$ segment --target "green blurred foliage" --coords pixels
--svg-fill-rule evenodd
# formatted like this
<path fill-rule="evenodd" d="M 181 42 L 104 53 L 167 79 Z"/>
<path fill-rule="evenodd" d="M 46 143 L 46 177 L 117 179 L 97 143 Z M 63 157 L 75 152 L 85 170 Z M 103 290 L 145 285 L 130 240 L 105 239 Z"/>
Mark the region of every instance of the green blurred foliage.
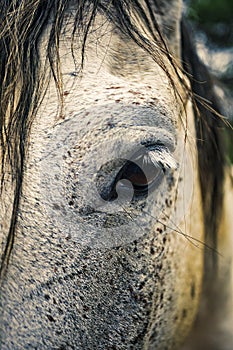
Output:
<path fill-rule="evenodd" d="M 217 74 L 218 78 L 228 89 L 229 93 L 232 97 L 227 100 L 228 104 L 232 105 L 232 110 L 228 107 L 230 113 L 228 121 L 231 123 L 232 127 L 227 128 L 225 132 L 225 139 L 227 150 L 227 160 L 233 164 L 233 87 L 233 0 L 186 0 L 187 6 L 187 16 L 194 24 L 197 30 L 206 34 L 206 40 L 205 44 L 211 48 L 211 52 L 217 51 L 219 52 L 228 50 L 229 54 L 232 58 L 224 71 L 219 71 Z"/>
<path fill-rule="evenodd" d="M 226 148 L 227 152 L 227 161 L 232 164 L 233 164 L 233 142 L 232 138 L 233 132 L 233 123 L 231 123 L 226 132 L 225 141 Z"/>
<path fill-rule="evenodd" d="M 204 31 L 213 44 L 216 44 L 221 47 L 229 47 L 233 46 L 233 0 L 188 0 L 188 17 L 196 23 L 200 29 Z"/>
<path fill-rule="evenodd" d="M 231 22 L 232 20 L 233 3 L 232 0 L 191 0 L 190 3 L 190 7 L 193 12 L 196 16 L 196 18 L 202 22 L 209 21 L 207 22 L 212 23 L 224 21 Z"/>

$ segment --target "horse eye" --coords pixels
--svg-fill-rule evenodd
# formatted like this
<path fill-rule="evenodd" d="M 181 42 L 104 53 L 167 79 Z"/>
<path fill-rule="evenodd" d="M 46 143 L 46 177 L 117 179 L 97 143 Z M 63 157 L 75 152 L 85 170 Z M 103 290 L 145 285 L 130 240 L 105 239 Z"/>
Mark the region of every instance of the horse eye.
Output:
<path fill-rule="evenodd" d="M 145 148 L 135 153 L 122 167 L 115 178 L 111 185 L 107 196 L 105 196 L 105 200 L 111 201 L 115 200 L 118 196 L 117 189 L 117 184 L 124 180 L 128 180 L 124 182 L 124 190 L 127 190 L 127 184 L 133 188 L 134 195 L 132 199 L 134 200 L 143 199 L 148 195 L 149 191 L 152 192 L 155 188 L 159 186 L 162 180 L 167 169 L 173 169 L 177 168 L 177 163 L 166 148 L 162 146 L 157 146 Z"/>
<path fill-rule="evenodd" d="M 128 161 L 118 174 L 115 183 L 117 183 L 122 180 L 128 180 L 133 187 L 134 191 L 134 199 L 137 199 L 139 197 L 143 197 L 147 195 L 149 190 L 155 185 L 159 185 L 163 177 L 164 173 L 162 169 L 159 165 L 155 165 L 151 162 L 147 162 L 146 164 L 140 164 L 140 162 L 135 163 L 132 161 Z"/>

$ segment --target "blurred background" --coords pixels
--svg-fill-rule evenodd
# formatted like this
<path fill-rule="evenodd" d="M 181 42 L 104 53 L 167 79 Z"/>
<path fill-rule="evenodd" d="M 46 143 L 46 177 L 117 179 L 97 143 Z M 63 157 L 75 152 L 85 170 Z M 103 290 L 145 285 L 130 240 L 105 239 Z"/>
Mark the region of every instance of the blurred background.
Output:
<path fill-rule="evenodd" d="M 196 36 L 197 49 L 200 57 L 209 68 L 216 81 L 216 90 L 223 104 L 224 110 L 224 114 L 233 126 L 233 0 L 186 0 L 186 15 L 193 25 Z M 226 138 L 228 149 L 228 155 L 229 159 L 233 164 L 233 131 L 229 129 Z"/>

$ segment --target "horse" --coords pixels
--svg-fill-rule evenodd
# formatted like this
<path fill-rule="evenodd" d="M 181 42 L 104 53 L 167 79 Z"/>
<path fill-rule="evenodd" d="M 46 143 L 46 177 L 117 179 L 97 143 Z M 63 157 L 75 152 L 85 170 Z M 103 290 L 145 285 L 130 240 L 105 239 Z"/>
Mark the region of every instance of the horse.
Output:
<path fill-rule="evenodd" d="M 0 346 L 2 350 L 43 349 L 113 349 L 232 349 L 232 254 L 230 208 L 232 201 L 232 181 L 225 157 L 224 140 L 224 124 L 211 76 L 196 54 L 191 31 L 182 17 L 182 0 L 78 0 L 5 0 L 1 2 L 0 39 L 1 191 L 0 220 L 1 255 Z"/>

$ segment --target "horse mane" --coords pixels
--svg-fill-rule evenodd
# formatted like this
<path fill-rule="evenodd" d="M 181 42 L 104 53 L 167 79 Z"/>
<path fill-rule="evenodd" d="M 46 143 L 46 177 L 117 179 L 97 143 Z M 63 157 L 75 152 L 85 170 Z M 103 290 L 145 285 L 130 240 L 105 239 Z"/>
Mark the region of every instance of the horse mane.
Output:
<path fill-rule="evenodd" d="M 197 107 L 194 109 L 196 130 L 199 173 L 204 217 L 205 237 L 205 242 L 209 247 L 213 248 L 211 252 L 208 248 L 205 255 L 205 260 L 206 272 L 209 280 L 213 278 L 216 271 L 217 263 L 217 236 L 222 213 L 223 193 L 225 158 L 225 147 L 223 131 L 223 122 L 220 116 L 222 112 L 221 105 L 214 89 L 214 83 L 211 75 L 207 68 L 198 57 L 193 39 L 192 27 L 183 19 L 181 23 L 182 41 L 182 58 L 185 70 L 190 76 L 191 87 L 194 95 Z M 207 101 L 209 105 L 209 109 L 205 104 L 203 101 Z M 212 253 L 212 259 L 209 258 Z"/>
<path fill-rule="evenodd" d="M 83 63 L 87 38 L 96 17 L 97 13 L 102 13 L 121 32 L 147 51 L 166 73 L 173 88 L 176 92 L 176 84 L 164 61 L 165 56 L 170 63 L 180 82 L 185 84 L 178 72 L 178 68 L 168 48 L 155 16 L 155 8 L 159 8 L 159 2 L 146 0 L 143 8 L 139 0 L 82 0 L 78 1 L 70 0 L 5 0 L 1 2 L 0 23 L 0 133 L 1 177 L 0 195 L 2 203 L 6 181 L 10 179 L 13 187 L 11 220 L 1 261 L 1 275 L 3 276 L 8 264 L 14 241 L 24 173 L 28 142 L 31 126 L 47 88 L 49 80 L 53 78 L 56 84 L 61 103 L 62 105 L 62 81 L 60 69 L 59 40 L 66 25 L 73 15 L 73 30 L 71 44 L 78 37 L 81 44 L 82 59 Z M 201 119 L 203 126 L 202 131 L 205 138 L 208 142 L 198 142 L 200 173 L 209 174 L 209 186 L 205 188 L 205 181 L 201 178 L 206 225 L 211 221 L 215 230 L 216 222 L 210 220 L 217 212 L 211 201 L 212 195 L 217 197 L 217 202 L 221 199 L 214 189 L 216 185 L 221 193 L 223 170 L 221 142 L 218 135 L 219 121 L 211 112 L 207 112 L 201 103 L 197 103 L 202 118 L 197 119 L 197 130 L 200 130 Z M 208 99 L 205 88 L 199 93 L 196 80 L 201 80 L 192 64 L 192 58 L 188 53 L 185 47 L 190 41 L 183 37 L 183 44 L 184 60 L 188 62 L 187 71 L 192 67 L 193 81 L 193 91 Z M 151 35 L 152 41 L 139 29 L 132 19 L 131 12 L 132 8 L 141 20 L 146 29 Z M 42 35 L 46 31 L 47 39 L 45 57 L 40 57 L 40 47 Z M 219 157 L 218 168 L 214 162 L 216 158 L 216 149 L 218 149 Z M 209 159 L 207 163 L 203 160 L 205 156 Z M 186 86 L 188 95 L 191 90 Z M 218 177 L 220 171 L 222 176 Z"/>

